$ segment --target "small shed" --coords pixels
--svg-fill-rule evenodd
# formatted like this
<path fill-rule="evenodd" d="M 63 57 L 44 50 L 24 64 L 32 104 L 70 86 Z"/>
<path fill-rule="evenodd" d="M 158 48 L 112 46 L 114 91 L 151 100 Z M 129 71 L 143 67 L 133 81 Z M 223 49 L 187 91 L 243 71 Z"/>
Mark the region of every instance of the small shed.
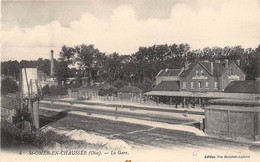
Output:
<path fill-rule="evenodd" d="M 100 96 L 115 96 L 116 94 L 117 88 L 114 86 L 108 83 L 105 83 L 101 85 L 99 89 L 98 94 Z"/>
<path fill-rule="evenodd" d="M 122 100 L 140 99 L 142 98 L 142 90 L 139 88 L 135 86 L 125 86 L 123 87 L 118 90 L 117 91 L 117 96 Z"/>
<path fill-rule="evenodd" d="M 99 86 L 95 84 L 91 85 L 82 86 L 78 89 L 79 93 L 79 97 L 88 98 L 89 98 L 93 97 L 98 96 Z"/>
<path fill-rule="evenodd" d="M 256 105 L 253 106 L 255 107 L 250 106 L 250 101 L 241 104 L 241 102 L 238 104 L 242 106 L 234 105 L 236 106 L 231 106 L 230 102 L 232 102 L 230 100 L 226 101 L 221 100 L 221 101 L 214 102 L 218 104 L 219 105 L 213 105 L 205 107 L 205 131 L 207 134 L 239 140 L 248 140 L 259 141 L 260 139 L 260 120 L 259 116 L 260 112 L 260 107 Z M 219 104 L 219 102 L 223 102 L 225 104 Z"/>

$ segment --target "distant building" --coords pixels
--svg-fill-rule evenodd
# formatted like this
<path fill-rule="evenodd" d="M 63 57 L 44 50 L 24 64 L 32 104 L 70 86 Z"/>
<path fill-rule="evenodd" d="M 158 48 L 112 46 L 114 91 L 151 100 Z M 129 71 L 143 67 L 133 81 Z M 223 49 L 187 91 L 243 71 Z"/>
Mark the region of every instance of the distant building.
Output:
<path fill-rule="evenodd" d="M 82 86 L 78 89 L 79 95 L 79 97 L 88 98 L 89 98 L 93 97 L 98 96 L 99 86 L 95 84 L 91 85 L 88 85 Z"/>
<path fill-rule="evenodd" d="M 102 91 L 111 90 L 111 89 L 115 91 L 117 90 L 117 88 L 113 86 L 108 83 L 92 83 L 94 84 L 89 84 L 82 86 L 78 89 L 79 95 L 79 97 L 88 98 L 99 96 L 99 93 Z M 107 94 L 105 95 L 109 95 L 111 94 Z"/>
<path fill-rule="evenodd" d="M 123 87 L 118 90 L 117 91 L 117 96 L 122 100 L 140 99 L 142 98 L 142 90 L 140 88 L 133 86 L 125 86 Z"/>
<path fill-rule="evenodd" d="M 49 76 L 45 73 L 40 70 L 38 70 L 38 75 L 40 86 L 43 87 L 46 85 L 53 86 L 51 85 L 56 85 L 57 83 L 57 82 L 54 78 Z"/>

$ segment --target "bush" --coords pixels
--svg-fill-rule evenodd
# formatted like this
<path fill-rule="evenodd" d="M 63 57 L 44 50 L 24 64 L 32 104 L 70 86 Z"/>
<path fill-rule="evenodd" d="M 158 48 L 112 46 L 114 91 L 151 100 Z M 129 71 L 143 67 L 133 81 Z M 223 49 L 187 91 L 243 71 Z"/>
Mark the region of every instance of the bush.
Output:
<path fill-rule="evenodd" d="M 52 96 L 67 95 L 67 88 L 65 86 L 59 85 L 55 85 L 54 87 L 54 85 L 50 87 L 50 95 Z"/>
<path fill-rule="evenodd" d="M 13 125 L 9 123 L 2 121 L 1 122 L 1 142 L 2 148 L 6 148 L 10 147 L 11 143 L 14 141 L 16 141 L 16 145 L 29 144 L 31 144 L 39 148 L 46 146 L 54 142 L 63 143 L 70 141 L 69 137 L 64 136 L 66 135 L 61 135 L 57 134 L 54 132 L 49 130 L 45 132 L 41 131 L 29 132 L 27 132 L 20 128 L 16 125 Z"/>
<path fill-rule="evenodd" d="M 22 108 L 20 104 L 19 107 L 16 111 L 16 113 L 14 117 L 13 123 L 18 125 L 22 125 L 21 124 L 23 121 L 32 122 L 32 119 L 28 109 L 28 107 L 26 103 L 21 104 L 23 105 Z"/>
<path fill-rule="evenodd" d="M 1 81 L 1 93 L 3 94 L 14 93 L 18 91 L 19 89 L 19 88 L 16 82 L 10 77 L 7 77 Z"/>
<path fill-rule="evenodd" d="M 50 89 L 49 85 L 45 85 L 42 89 L 42 92 L 43 96 L 51 94 L 50 93 Z"/>

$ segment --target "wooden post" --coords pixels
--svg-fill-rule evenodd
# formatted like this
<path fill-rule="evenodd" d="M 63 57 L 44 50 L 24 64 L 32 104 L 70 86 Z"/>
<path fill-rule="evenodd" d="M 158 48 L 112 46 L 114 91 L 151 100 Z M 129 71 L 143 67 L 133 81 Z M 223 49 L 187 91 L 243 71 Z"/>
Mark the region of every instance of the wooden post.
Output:
<path fill-rule="evenodd" d="M 30 115 L 32 120 L 32 124 L 34 125 L 34 119 L 33 112 L 33 108 L 32 95 L 31 97 L 32 93 L 31 94 L 32 90 L 32 81 L 30 78 L 30 81 L 28 89 L 29 90 L 28 93 L 28 107 Z"/>
<path fill-rule="evenodd" d="M 228 115 L 228 137 L 229 139 L 231 135 L 230 134 L 230 113 L 231 112 L 227 111 Z"/>
<path fill-rule="evenodd" d="M 172 105 L 172 97 L 170 97 L 170 105 Z"/>
<path fill-rule="evenodd" d="M 33 104 L 33 113 L 34 121 L 34 125 L 36 129 L 39 129 L 39 101 L 35 101 Z"/>

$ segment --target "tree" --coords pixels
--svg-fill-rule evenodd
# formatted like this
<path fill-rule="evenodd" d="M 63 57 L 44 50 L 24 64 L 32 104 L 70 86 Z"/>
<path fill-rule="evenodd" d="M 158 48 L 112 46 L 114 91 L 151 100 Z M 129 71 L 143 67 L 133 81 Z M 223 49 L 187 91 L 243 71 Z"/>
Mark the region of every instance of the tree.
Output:
<path fill-rule="evenodd" d="M 120 56 L 118 53 L 115 53 L 108 55 L 105 63 L 104 72 L 104 77 L 106 77 L 106 81 L 107 80 L 111 83 L 120 78 L 123 72 L 123 61 L 125 58 L 124 56 Z"/>
<path fill-rule="evenodd" d="M 104 66 L 106 59 L 106 57 L 104 53 L 102 53 L 92 45 L 87 45 L 83 44 L 75 47 L 76 55 L 77 53 L 76 60 L 80 68 L 84 73 L 84 77 L 88 77 L 90 79 L 94 81 L 98 81 L 101 77 L 100 76 L 103 70 L 104 70 Z M 88 81 L 90 81 L 89 79 Z"/>
<path fill-rule="evenodd" d="M 5 76 L 11 76 L 16 79 L 18 80 L 19 78 L 20 66 L 19 62 L 15 60 L 16 61 L 10 61 L 12 60 L 6 62 L 2 62 L 1 65 L 1 74 Z"/>
<path fill-rule="evenodd" d="M 45 73 L 49 76 L 50 76 L 50 69 L 51 61 L 47 59 L 45 59 L 39 58 L 37 61 L 38 70 L 40 70 Z"/>
<path fill-rule="evenodd" d="M 135 85 L 136 86 L 142 90 L 143 92 L 147 92 L 152 90 L 153 83 L 151 79 L 147 78 L 146 77 L 143 81 Z"/>
<path fill-rule="evenodd" d="M 55 68 L 55 75 L 58 81 L 58 85 L 59 84 L 65 83 L 68 77 L 69 77 L 68 70 L 68 66 L 67 62 L 63 61 L 59 61 L 61 62 L 58 62 Z"/>
<path fill-rule="evenodd" d="M 122 88 L 123 87 L 129 85 L 127 84 L 130 84 L 125 81 L 121 80 L 117 80 L 113 83 L 113 87 L 114 86 L 118 89 Z"/>
<path fill-rule="evenodd" d="M 17 84 L 13 79 L 12 77 L 7 77 L 1 81 L 1 93 L 3 94 L 14 93 L 18 91 L 19 89 L 18 85 Z"/>
<path fill-rule="evenodd" d="M 64 61 L 67 62 L 68 65 L 74 64 L 76 60 L 75 59 L 75 48 L 69 47 L 68 47 L 65 45 L 63 45 L 60 53 L 60 57 L 59 59 L 60 61 Z"/>

